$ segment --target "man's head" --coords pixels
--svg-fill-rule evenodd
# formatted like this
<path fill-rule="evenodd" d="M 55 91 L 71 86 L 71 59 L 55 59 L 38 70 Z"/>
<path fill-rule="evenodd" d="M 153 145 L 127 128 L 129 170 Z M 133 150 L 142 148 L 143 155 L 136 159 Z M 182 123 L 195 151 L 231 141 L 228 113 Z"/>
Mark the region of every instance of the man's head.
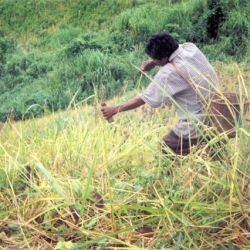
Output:
<path fill-rule="evenodd" d="M 161 60 L 166 57 L 169 58 L 172 53 L 177 49 L 178 49 L 179 45 L 178 43 L 172 36 L 165 32 L 161 32 L 151 35 L 147 41 L 145 48 L 145 52 L 153 59 Z"/>

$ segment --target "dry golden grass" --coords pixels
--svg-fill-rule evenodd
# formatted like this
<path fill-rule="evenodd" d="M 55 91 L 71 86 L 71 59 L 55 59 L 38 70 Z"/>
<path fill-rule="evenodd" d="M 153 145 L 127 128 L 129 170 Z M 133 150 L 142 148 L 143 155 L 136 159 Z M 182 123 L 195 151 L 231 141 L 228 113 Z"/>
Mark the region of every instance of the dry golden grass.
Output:
<path fill-rule="evenodd" d="M 145 107 L 130 112 L 117 115 L 113 124 L 107 123 L 102 117 L 99 110 L 87 105 L 78 108 L 22 122 L 6 123 L 1 125 L 0 170 L 0 249 L 213 249 L 245 249 L 250 245 L 249 216 L 250 192 L 248 183 L 250 178 L 249 165 L 250 156 L 249 152 L 250 140 L 249 123 L 238 129 L 237 139 L 228 139 L 225 146 L 229 153 L 222 152 L 216 161 L 202 148 L 193 150 L 189 156 L 168 158 L 158 151 L 158 144 L 174 123 L 176 118 L 172 106 L 155 110 Z M 220 65 L 220 76 L 226 90 L 235 90 L 242 83 L 242 79 L 248 79 L 247 71 L 243 71 L 243 77 L 235 65 Z M 110 103 L 123 102 L 127 96 L 113 99 Z M 244 88 L 249 89 L 249 82 L 244 82 Z"/>

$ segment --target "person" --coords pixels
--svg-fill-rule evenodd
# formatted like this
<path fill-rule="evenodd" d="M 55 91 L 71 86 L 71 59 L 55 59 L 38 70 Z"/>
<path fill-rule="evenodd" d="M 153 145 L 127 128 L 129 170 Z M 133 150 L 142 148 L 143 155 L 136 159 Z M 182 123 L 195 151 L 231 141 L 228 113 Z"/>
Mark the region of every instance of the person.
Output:
<path fill-rule="evenodd" d="M 201 135 L 204 131 L 204 125 L 207 125 L 209 121 L 204 112 L 204 103 L 201 99 L 211 92 L 215 91 L 215 86 L 219 81 L 215 71 L 202 52 L 198 49 L 196 45 L 188 42 L 180 45 L 171 35 L 165 32 L 161 32 L 151 35 L 146 43 L 145 50 L 146 54 L 150 57 L 150 60 L 144 61 L 141 66 L 141 71 L 148 72 L 157 66 L 161 67 L 154 77 L 152 82 L 148 86 L 140 95 L 133 98 L 127 102 L 116 106 L 104 106 L 100 109 L 107 120 L 118 113 L 134 109 L 139 107 L 145 103 L 154 108 L 156 108 L 170 99 L 176 106 L 178 117 L 178 121 L 168 133 L 163 138 L 163 145 L 169 147 L 175 154 L 182 155 L 188 155 L 192 146 L 202 142 L 205 138 Z M 163 146 L 162 152 L 167 153 Z"/>

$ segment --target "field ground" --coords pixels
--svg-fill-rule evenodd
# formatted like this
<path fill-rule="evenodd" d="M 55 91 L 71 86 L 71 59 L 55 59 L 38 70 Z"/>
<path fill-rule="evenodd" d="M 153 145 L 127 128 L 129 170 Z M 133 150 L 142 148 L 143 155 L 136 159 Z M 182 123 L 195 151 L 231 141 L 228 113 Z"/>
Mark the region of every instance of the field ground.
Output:
<path fill-rule="evenodd" d="M 113 125 L 108 123 L 101 117 L 98 100 L 96 106 L 72 104 L 67 110 L 52 114 L 45 113 L 42 118 L 16 122 L 11 121 L 1 124 L 0 177 L 0 249 L 215 249 L 246 249 L 250 244 L 250 221 L 249 216 L 250 194 L 249 183 L 250 175 L 249 164 L 250 130 L 249 121 L 245 121 L 244 127 L 237 129 L 237 138 L 228 140 L 225 136 L 227 142 L 224 146 L 228 152 L 223 152 L 215 159 L 203 148 L 195 150 L 187 157 L 166 157 L 159 152 L 158 146 L 161 139 L 175 122 L 176 116 L 172 106 L 153 110 L 147 107 L 116 115 Z M 219 71 L 220 79 L 224 90 L 233 91 L 244 88 L 249 94 L 249 68 L 235 64 L 225 65 L 218 62 L 215 66 Z M 129 97 L 139 93 L 139 89 L 121 97 L 110 100 L 109 104 L 125 101 Z"/>

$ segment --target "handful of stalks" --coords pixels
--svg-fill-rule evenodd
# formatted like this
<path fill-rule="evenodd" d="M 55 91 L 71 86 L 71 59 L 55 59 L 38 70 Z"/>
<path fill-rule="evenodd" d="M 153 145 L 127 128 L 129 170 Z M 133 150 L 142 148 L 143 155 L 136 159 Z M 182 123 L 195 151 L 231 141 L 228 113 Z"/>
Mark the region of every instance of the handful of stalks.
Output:
<path fill-rule="evenodd" d="M 104 89 L 103 83 L 100 87 L 101 93 L 100 92 L 101 101 L 101 105 L 102 107 L 107 106 L 104 100 L 104 93 L 105 87 Z M 113 117 L 109 117 L 111 118 L 107 119 L 109 123 L 115 122 L 114 121 Z"/>
<path fill-rule="evenodd" d="M 109 117 L 111 118 L 107 119 L 109 123 L 115 122 L 114 121 L 113 117 Z M 102 102 L 101 105 L 102 107 L 107 106 L 105 102 Z"/>

